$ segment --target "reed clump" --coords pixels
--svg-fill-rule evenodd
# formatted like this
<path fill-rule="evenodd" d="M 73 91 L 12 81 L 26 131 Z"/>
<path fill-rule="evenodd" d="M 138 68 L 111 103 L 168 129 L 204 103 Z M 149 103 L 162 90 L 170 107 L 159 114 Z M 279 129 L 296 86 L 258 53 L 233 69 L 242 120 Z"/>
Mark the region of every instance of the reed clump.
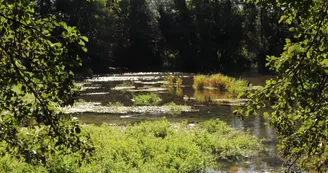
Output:
<path fill-rule="evenodd" d="M 198 90 L 205 89 L 217 89 L 221 91 L 227 91 L 234 94 L 238 94 L 247 90 L 248 86 L 248 82 L 245 80 L 232 78 L 232 77 L 227 76 L 217 73 L 219 74 L 205 75 L 198 75 L 194 76 L 193 87 L 193 88 Z"/>

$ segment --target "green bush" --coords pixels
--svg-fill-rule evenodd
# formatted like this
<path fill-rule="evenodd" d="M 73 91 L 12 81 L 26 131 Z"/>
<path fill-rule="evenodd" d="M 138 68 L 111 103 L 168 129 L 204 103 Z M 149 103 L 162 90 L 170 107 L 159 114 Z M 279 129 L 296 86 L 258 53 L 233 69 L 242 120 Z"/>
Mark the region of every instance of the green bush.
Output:
<path fill-rule="evenodd" d="M 149 94 L 134 95 L 133 97 L 135 106 L 136 105 L 141 106 L 152 105 L 156 105 L 160 103 L 161 101 L 161 99 L 157 94 L 153 93 L 151 93 Z"/>
<path fill-rule="evenodd" d="M 232 83 L 231 85 L 228 89 L 229 92 L 234 94 L 237 95 L 241 93 L 246 91 L 248 88 L 248 81 L 240 79 L 236 80 L 238 79 L 234 79 L 233 81 L 232 79 Z"/>
<path fill-rule="evenodd" d="M 97 172 L 101 173 L 106 172 L 199 172 L 209 169 L 217 169 L 218 164 L 214 164 L 216 159 L 229 160 L 236 160 L 253 155 L 261 151 L 262 146 L 258 140 L 249 134 L 234 130 L 223 122 L 218 120 L 213 120 L 200 123 L 198 125 L 191 127 L 186 123 L 171 123 L 165 120 L 150 122 L 143 122 L 139 124 L 125 126 L 127 127 L 105 125 L 99 126 L 90 125 L 82 127 L 84 133 L 90 133 L 95 152 L 91 161 L 76 164 L 77 157 L 73 155 L 69 156 L 63 156 L 59 153 L 55 154 L 50 161 L 50 167 L 36 166 L 29 165 L 16 158 L 12 157 L 8 154 L 0 158 L 0 169 L 4 172 L 42 172 L 65 173 L 81 172 L 86 173 Z M 5 146 L 1 145 L 0 150 L 4 150 Z"/>

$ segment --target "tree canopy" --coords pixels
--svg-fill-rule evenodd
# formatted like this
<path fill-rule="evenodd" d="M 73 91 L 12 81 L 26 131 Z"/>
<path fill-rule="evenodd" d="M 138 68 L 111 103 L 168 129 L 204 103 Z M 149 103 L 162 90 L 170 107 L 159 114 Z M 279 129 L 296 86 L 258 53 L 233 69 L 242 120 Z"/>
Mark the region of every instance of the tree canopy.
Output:
<path fill-rule="evenodd" d="M 54 16 L 42 17 L 39 13 L 35 11 L 36 3 L 28 0 L 18 0 L 12 1 L 0 0 L 0 110 L 0 137 L 1 141 L 6 143 L 10 152 L 18 156 L 22 156 L 28 163 L 39 164 L 39 163 L 46 164 L 50 154 L 55 152 L 66 153 L 84 151 L 88 154 L 87 149 L 90 149 L 86 143 L 87 138 L 80 135 L 80 128 L 78 123 L 65 116 L 56 109 L 57 104 L 62 104 L 72 97 L 74 84 L 72 80 L 73 76 L 72 69 L 82 64 L 78 54 L 86 50 L 85 43 L 89 40 L 83 36 L 73 27 L 68 26 L 65 22 L 58 22 Z"/>
<path fill-rule="evenodd" d="M 83 34 L 91 40 L 86 45 L 88 53 L 83 56 L 84 68 L 90 68 L 96 73 L 108 73 L 111 66 L 130 71 L 157 71 L 168 70 L 194 72 L 239 72 L 258 68 L 261 72 L 266 71 L 265 64 L 265 54 L 279 55 L 282 51 L 284 40 L 289 33 L 285 24 L 278 24 L 279 15 L 283 11 L 279 8 L 270 9 L 265 6 L 259 6 L 232 0 L 219 0 L 215 1 L 197 0 L 106 0 L 98 0 L 89 2 L 78 0 L 56 0 L 52 1 L 38 1 L 38 9 L 43 16 L 55 15 L 60 19 L 77 28 Z"/>
<path fill-rule="evenodd" d="M 328 49 L 327 45 L 328 23 L 328 1 L 324 0 L 307 0 L 297 1 L 287 0 L 269 1 L 258 1 L 259 5 L 265 5 L 271 8 L 277 7 L 283 9 L 283 14 L 279 21 L 289 25 L 289 30 L 293 33 L 293 37 L 286 40 L 283 53 L 279 56 L 268 56 L 267 59 L 269 68 L 275 72 L 278 78 L 267 81 L 265 87 L 260 88 L 254 92 L 249 92 L 245 95 L 253 100 L 240 109 L 236 113 L 248 115 L 252 113 L 256 113 L 260 108 L 266 107 L 270 107 L 272 111 L 263 113 L 268 118 L 271 126 L 275 128 L 280 141 L 279 148 L 283 157 L 285 158 L 288 171 L 294 171 L 300 168 L 305 171 L 314 170 L 321 172 L 327 171 L 328 163 L 328 130 L 327 126 L 328 120 L 328 106 L 327 102 L 328 98 L 328 78 L 327 61 Z"/>

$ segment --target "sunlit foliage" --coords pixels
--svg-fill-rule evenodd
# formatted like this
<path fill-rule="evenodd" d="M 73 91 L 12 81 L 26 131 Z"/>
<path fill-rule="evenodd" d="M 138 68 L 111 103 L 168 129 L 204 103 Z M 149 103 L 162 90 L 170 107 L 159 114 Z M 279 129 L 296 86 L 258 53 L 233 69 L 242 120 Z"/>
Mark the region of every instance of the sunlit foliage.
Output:
<path fill-rule="evenodd" d="M 0 0 L 0 109 L 0 140 L 6 144 L 6 150 L 0 151 L 10 153 L 15 156 L 24 158 L 26 162 L 34 164 L 42 164 L 46 165 L 51 154 L 59 152 L 63 154 L 81 151 L 81 157 L 88 155 L 90 151 L 85 142 L 87 141 L 82 142 L 79 134 L 81 130 L 78 123 L 65 118 L 55 107 L 69 102 L 73 94 L 72 90 L 74 86 L 72 80 L 73 74 L 71 70 L 81 64 L 78 54 L 86 50 L 85 43 L 88 39 L 80 35 L 74 27 L 67 26 L 65 22 L 59 22 L 53 17 L 41 18 L 36 15 L 34 8 L 36 4 L 27 0 L 18 0 L 12 1 Z"/>
<path fill-rule="evenodd" d="M 257 91 L 245 93 L 247 97 L 253 99 L 244 108 L 236 112 L 245 115 L 256 113 L 261 107 L 270 107 L 273 111 L 263 113 L 270 121 L 270 125 L 275 128 L 280 142 L 279 147 L 281 154 L 286 160 L 287 171 L 294 171 L 300 168 L 306 171 L 311 170 L 316 170 L 320 172 L 326 172 L 328 165 L 328 130 L 327 126 L 328 120 L 328 108 L 327 104 L 328 96 L 328 73 L 327 69 L 328 42 L 327 38 L 328 30 L 328 1 L 324 0 L 302 0 L 298 1 L 288 0 L 283 0 L 275 1 L 268 0 L 264 1 L 256 1 L 261 5 L 276 8 L 284 9 L 284 14 L 281 16 L 280 21 L 289 25 L 289 30 L 293 33 L 293 37 L 286 40 L 284 51 L 280 56 L 268 56 L 267 58 L 270 69 L 276 72 L 277 79 L 268 80 L 265 87 L 261 87 Z"/>

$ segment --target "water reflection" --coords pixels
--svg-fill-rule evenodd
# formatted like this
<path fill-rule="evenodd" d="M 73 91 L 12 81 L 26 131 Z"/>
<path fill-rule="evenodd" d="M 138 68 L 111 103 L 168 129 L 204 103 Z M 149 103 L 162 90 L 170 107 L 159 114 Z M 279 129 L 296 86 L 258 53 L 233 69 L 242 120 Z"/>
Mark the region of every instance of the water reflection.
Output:
<path fill-rule="evenodd" d="M 194 95 L 193 95 L 196 101 L 201 102 L 211 102 L 217 99 L 228 99 L 232 98 L 232 94 L 225 92 L 224 92 L 217 90 L 211 90 L 205 89 L 203 90 L 194 90 Z"/>

